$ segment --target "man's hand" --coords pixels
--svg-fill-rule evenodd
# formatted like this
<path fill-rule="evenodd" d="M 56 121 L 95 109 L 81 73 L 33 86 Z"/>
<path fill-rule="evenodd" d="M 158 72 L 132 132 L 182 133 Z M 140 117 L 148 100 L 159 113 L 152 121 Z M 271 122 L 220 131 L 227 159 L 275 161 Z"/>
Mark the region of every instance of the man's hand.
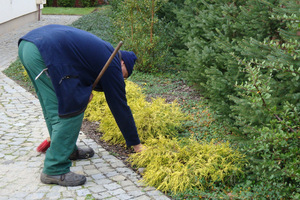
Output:
<path fill-rule="evenodd" d="M 136 145 L 133 146 L 135 152 L 138 153 L 147 149 L 146 148 L 144 145 L 140 144 Z"/>

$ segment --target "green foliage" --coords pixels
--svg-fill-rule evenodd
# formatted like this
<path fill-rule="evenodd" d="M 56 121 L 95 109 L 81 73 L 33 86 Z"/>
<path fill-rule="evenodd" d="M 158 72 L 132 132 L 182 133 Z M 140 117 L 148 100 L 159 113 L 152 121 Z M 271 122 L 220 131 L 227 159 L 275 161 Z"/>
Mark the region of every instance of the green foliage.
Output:
<path fill-rule="evenodd" d="M 85 200 L 95 200 L 95 198 L 93 198 L 92 194 L 87 194 L 85 198 Z"/>
<path fill-rule="evenodd" d="M 97 5 L 98 3 L 98 1 L 96 0 L 80 0 L 79 3 L 80 7 L 93 7 Z"/>
<path fill-rule="evenodd" d="M 130 0 L 126 0 L 122 1 L 118 1 L 118 3 L 113 3 L 114 12 L 113 21 L 114 24 L 118 30 L 116 33 L 118 40 L 124 41 L 124 49 L 130 50 L 134 51 L 138 58 L 135 68 L 137 70 L 145 72 L 151 72 L 158 71 L 162 67 L 167 66 L 168 58 L 168 43 L 167 39 L 164 35 L 165 31 L 164 32 L 165 27 L 161 20 L 157 17 L 157 13 L 166 0 L 144 0 L 140 1 Z"/>
<path fill-rule="evenodd" d="M 178 54 L 182 59 L 182 65 L 187 66 L 187 77 L 199 88 L 201 92 L 208 100 L 210 106 L 222 120 L 226 120 L 231 123 L 231 131 L 242 133 L 241 137 L 246 137 L 249 141 L 241 146 L 250 159 L 248 167 L 248 178 L 258 185 L 263 185 L 268 189 L 261 192 L 273 198 L 288 198 L 300 192 L 296 189 L 299 184 L 299 157 L 299 153 L 300 105 L 300 86 L 299 78 L 300 74 L 299 61 L 299 1 L 266 1 L 262 0 L 252 1 L 228 1 L 224 0 L 210 1 L 196 1 L 185 1 L 184 8 L 176 11 L 177 16 L 182 28 L 178 28 L 178 32 L 181 36 L 184 44 L 186 44 L 187 50 L 178 50 Z"/>
<path fill-rule="evenodd" d="M 289 107 L 296 109 L 292 112 L 297 115 L 297 109 L 299 111 L 300 104 L 299 100 L 300 96 L 300 84 L 299 80 L 300 76 L 299 60 L 299 49 L 300 45 L 298 39 L 297 33 L 299 24 L 299 16 L 297 16 L 294 10 L 297 10 L 296 4 L 300 10 L 300 6 L 294 1 L 295 4 L 291 3 L 281 8 L 276 9 L 272 18 L 276 19 L 282 23 L 281 29 L 278 29 L 278 36 L 271 39 L 272 40 L 266 39 L 263 43 L 253 39 L 248 41 L 241 42 L 240 46 L 245 50 L 241 53 L 256 58 L 255 60 L 247 61 L 249 62 L 242 61 L 238 58 L 244 67 L 243 72 L 246 73 L 245 79 L 243 82 L 237 83 L 237 88 L 238 94 L 234 101 L 239 101 L 240 98 L 244 103 L 239 102 L 233 107 L 236 111 L 251 101 L 253 106 L 258 108 L 256 110 L 265 115 L 269 115 L 269 117 L 264 117 L 260 119 L 260 123 L 264 124 L 275 116 L 279 121 L 286 120 L 284 119 L 278 119 L 283 117 L 285 112 L 289 112 L 291 111 L 286 111 L 286 104 L 289 104 Z M 292 119 L 291 123 L 297 126 L 297 119 Z M 246 116 L 243 111 L 240 115 Z M 260 51 L 260 55 L 256 54 Z M 259 118 L 254 115 L 254 118 Z"/>
<path fill-rule="evenodd" d="M 300 192 L 298 187 L 300 183 L 300 157 L 299 148 L 300 144 L 299 140 L 300 136 L 300 132 L 291 132 L 283 131 L 279 129 L 277 124 L 275 122 L 273 129 L 266 127 L 260 130 L 260 134 L 254 139 L 254 143 L 247 148 L 246 151 L 250 156 L 251 165 L 249 165 L 249 172 L 254 173 L 248 178 L 267 185 L 272 183 L 273 187 L 273 191 L 281 191 L 281 194 L 290 195 L 294 195 Z"/>
<path fill-rule="evenodd" d="M 62 7 L 73 7 L 75 4 L 75 0 L 56 0 L 58 1 L 58 5 Z"/>
<path fill-rule="evenodd" d="M 190 137 L 190 139 L 186 138 L 179 141 L 176 139 L 167 139 L 163 137 L 158 137 L 160 138 L 147 140 L 145 144 L 148 148 L 141 153 L 131 155 L 130 160 L 137 167 L 141 167 L 145 168 L 143 175 L 143 179 L 148 185 L 153 186 L 164 192 L 171 192 L 176 193 L 194 189 L 202 191 L 218 182 L 225 184 L 233 183 L 235 179 L 242 174 L 242 168 L 244 163 L 243 156 L 238 152 L 230 148 L 228 143 L 214 143 L 213 141 L 209 143 L 199 143 Z"/>
<path fill-rule="evenodd" d="M 133 114 L 140 139 L 142 142 L 149 138 L 156 138 L 160 135 L 169 136 L 175 136 L 179 130 L 182 126 L 181 122 L 188 118 L 181 111 L 179 107 L 176 103 L 169 104 L 164 102 L 166 101 L 160 98 L 152 99 L 152 102 L 146 102 L 144 94 L 142 94 L 141 88 L 132 82 L 128 81 L 127 80 L 126 85 L 127 100 Z M 125 144 L 125 141 L 113 117 L 105 100 L 104 94 L 95 92 L 93 99 L 89 104 L 87 109 L 85 113 L 85 118 L 91 121 L 101 121 L 100 129 L 104 134 L 102 138 L 106 141 L 108 141 L 113 144 Z"/>
<path fill-rule="evenodd" d="M 270 40 L 266 39 L 263 43 L 256 40 L 246 41 L 240 44 L 245 48 L 243 54 L 254 55 L 260 50 L 260 55 L 254 60 L 247 62 L 244 60 L 240 62 L 245 66 L 243 71 L 246 75 L 247 80 L 236 84 L 238 95 L 229 97 L 236 103 L 232 108 L 232 115 L 235 120 L 236 125 L 246 134 L 253 139 L 253 144 L 244 150 L 248 154 L 252 161 L 248 171 L 253 173 L 252 179 L 267 184 L 273 184 L 273 190 L 281 191 L 284 197 L 299 194 L 300 176 L 300 140 L 300 85 L 299 50 L 300 44 L 298 40 L 297 34 L 299 22 L 299 18 L 294 11 L 300 8 L 300 4 L 295 3 L 285 4 L 284 8 L 277 8 L 272 18 L 281 21 L 282 26 L 277 37 Z"/>
<path fill-rule="evenodd" d="M 168 41 L 168 44 L 170 48 L 169 51 L 171 52 L 172 56 L 170 59 L 173 66 L 177 66 L 175 65 L 179 63 L 180 58 L 175 56 L 177 51 L 180 50 L 186 49 L 186 47 L 181 39 L 180 34 L 178 34 L 177 29 L 182 25 L 180 25 L 176 16 L 175 10 L 182 9 L 182 5 L 184 4 L 184 0 L 168 0 L 167 2 L 163 4 L 160 10 L 158 10 L 157 17 L 163 22 L 164 26 L 164 31 L 162 35 L 162 40 L 164 41 Z"/>
<path fill-rule="evenodd" d="M 117 41 L 115 37 L 114 39 L 115 30 L 113 26 L 112 25 L 110 15 L 112 11 L 110 6 L 104 6 L 100 8 L 99 9 L 98 7 L 99 11 L 86 15 L 83 16 L 76 21 L 72 23 L 72 26 L 92 33 L 115 46 L 120 41 Z"/>
<path fill-rule="evenodd" d="M 219 0 L 211 2 L 207 1 L 190 0 L 185 2 L 183 9 L 179 9 L 176 13 L 181 26 L 178 30 L 183 42 L 189 50 L 178 50 L 178 54 L 182 59 L 182 66 L 187 67 L 187 76 L 189 80 L 196 84 L 204 96 L 210 99 L 209 104 L 220 116 L 230 119 L 229 114 L 231 113 L 230 106 L 234 104 L 227 96 L 235 93 L 235 82 L 244 80 L 244 73 L 239 72 L 241 68 L 238 62 L 230 55 L 233 53 L 240 56 L 242 49 L 238 46 L 238 42 L 250 38 L 255 38 L 260 41 L 269 36 L 276 35 L 276 30 L 280 23 L 276 24 L 276 19 L 270 19 L 274 5 L 263 1 L 241 1 Z"/>
<path fill-rule="evenodd" d="M 180 200 L 185 199 L 193 200 L 202 199 L 260 199 L 299 199 L 299 193 L 292 196 L 288 196 L 287 193 L 282 192 L 279 185 L 273 185 L 266 183 L 257 183 L 247 180 L 244 182 L 246 183 L 238 184 L 232 187 L 230 186 L 224 186 L 220 184 L 216 184 L 208 188 L 204 191 L 200 191 L 196 189 L 189 190 L 176 194 L 172 194 L 172 199 Z"/>

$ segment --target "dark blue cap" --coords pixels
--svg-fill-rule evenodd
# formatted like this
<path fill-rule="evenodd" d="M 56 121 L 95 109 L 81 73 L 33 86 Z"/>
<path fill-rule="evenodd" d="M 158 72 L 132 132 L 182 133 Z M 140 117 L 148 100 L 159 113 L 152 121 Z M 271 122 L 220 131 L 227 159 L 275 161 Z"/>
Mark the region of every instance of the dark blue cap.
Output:
<path fill-rule="evenodd" d="M 128 72 L 128 78 L 132 73 L 135 62 L 137 59 L 136 54 L 135 56 L 134 52 L 130 51 L 120 51 L 121 53 L 121 57 L 125 64 Z"/>

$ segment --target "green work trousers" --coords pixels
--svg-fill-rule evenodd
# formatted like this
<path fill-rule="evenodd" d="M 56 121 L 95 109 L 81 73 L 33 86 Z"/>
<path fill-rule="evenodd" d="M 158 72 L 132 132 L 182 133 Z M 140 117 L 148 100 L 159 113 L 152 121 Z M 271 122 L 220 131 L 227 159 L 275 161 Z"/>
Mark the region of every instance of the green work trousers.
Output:
<path fill-rule="evenodd" d="M 33 43 L 22 40 L 19 46 L 19 56 L 33 84 L 40 102 L 51 140 L 51 144 L 46 153 L 43 172 L 49 175 L 58 175 L 68 173 L 70 170 L 71 162 L 68 157 L 77 149 L 76 143 L 82 123 L 84 113 L 82 113 L 74 117 L 66 118 L 60 118 L 58 115 L 58 101 L 51 80 L 45 71 L 36 81 L 35 79 L 40 72 L 46 68 L 45 64 L 37 47 Z"/>

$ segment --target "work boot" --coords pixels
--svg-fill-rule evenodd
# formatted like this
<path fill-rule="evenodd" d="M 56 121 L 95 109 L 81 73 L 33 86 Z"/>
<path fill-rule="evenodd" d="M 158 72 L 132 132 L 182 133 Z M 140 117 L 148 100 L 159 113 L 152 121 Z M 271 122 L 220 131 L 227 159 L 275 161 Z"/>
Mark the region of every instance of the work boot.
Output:
<path fill-rule="evenodd" d="M 47 184 L 55 184 L 63 186 L 77 186 L 82 185 L 86 182 L 86 178 L 84 175 L 76 174 L 72 172 L 69 172 L 65 174 L 59 175 L 48 175 L 42 172 L 41 175 L 40 179 L 42 183 Z"/>
<path fill-rule="evenodd" d="M 78 147 L 77 150 L 72 153 L 69 158 L 71 160 L 86 159 L 92 157 L 93 157 L 94 153 L 94 150 L 93 149 L 89 147 L 84 149 Z"/>

